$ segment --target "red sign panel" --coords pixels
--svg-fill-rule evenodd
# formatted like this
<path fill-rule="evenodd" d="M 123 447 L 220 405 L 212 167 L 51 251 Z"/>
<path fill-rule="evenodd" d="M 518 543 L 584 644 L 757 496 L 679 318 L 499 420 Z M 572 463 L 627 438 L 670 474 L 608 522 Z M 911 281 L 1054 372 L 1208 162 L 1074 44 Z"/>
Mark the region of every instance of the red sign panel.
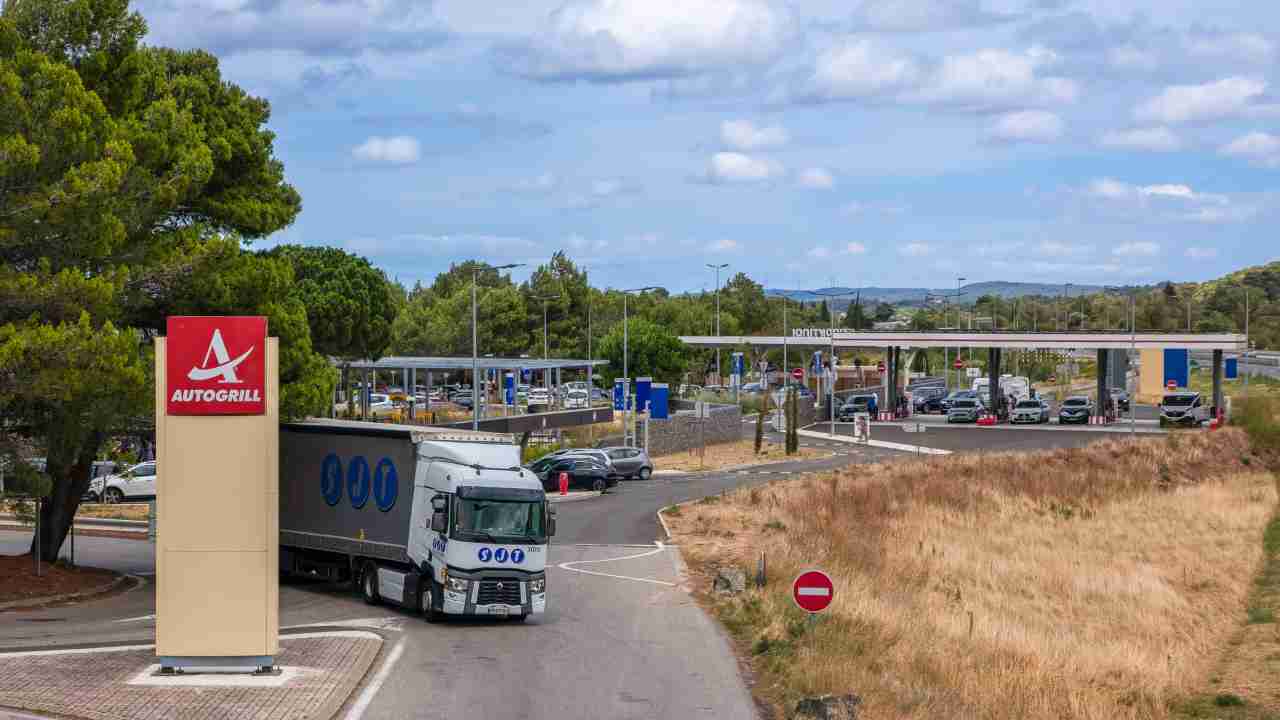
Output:
<path fill-rule="evenodd" d="M 878 361 L 877 364 L 877 370 L 881 372 L 885 371 L 886 367 L 885 362 L 883 361 Z"/>
<path fill-rule="evenodd" d="M 964 362 L 958 359 L 953 362 L 953 367 L 958 370 L 964 368 Z"/>
<path fill-rule="evenodd" d="M 1176 390 L 1177 386 L 1176 381 L 1171 379 L 1167 381 L 1167 385 L 1166 386 L 1168 391 L 1172 391 Z"/>
<path fill-rule="evenodd" d="M 265 385 L 267 318 L 258 316 L 217 317 L 209 316 L 177 316 L 167 318 L 167 355 L 166 359 L 167 411 L 169 415 L 262 415 L 265 411 Z"/>
<path fill-rule="evenodd" d="M 798 607 L 806 611 L 812 613 L 820 612 L 828 607 L 834 598 L 834 587 L 831 579 L 826 573 L 816 570 L 811 570 L 803 573 L 797 577 L 793 583 L 793 598 Z"/>
<path fill-rule="evenodd" d="M 795 368 L 791 371 L 791 375 L 795 380 L 799 380 L 803 379 L 804 372 L 802 368 Z"/>

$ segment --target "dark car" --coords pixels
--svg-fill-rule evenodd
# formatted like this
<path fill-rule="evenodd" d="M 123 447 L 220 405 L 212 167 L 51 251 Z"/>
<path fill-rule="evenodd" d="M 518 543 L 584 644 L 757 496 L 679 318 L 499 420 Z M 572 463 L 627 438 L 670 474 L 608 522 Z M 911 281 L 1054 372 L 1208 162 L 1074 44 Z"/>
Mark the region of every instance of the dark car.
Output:
<path fill-rule="evenodd" d="M 945 389 L 940 387 L 925 387 L 911 390 L 914 409 L 916 413 L 936 413 L 943 412 L 941 403 L 946 393 Z"/>
<path fill-rule="evenodd" d="M 1111 394 L 1112 402 L 1117 409 L 1122 412 L 1130 412 L 1131 400 L 1128 392 L 1121 389 L 1112 389 Z"/>
<path fill-rule="evenodd" d="M 527 468 L 538 477 L 546 491 L 558 491 L 560 472 L 569 473 L 569 487 L 602 491 L 617 483 L 616 479 L 611 479 L 605 466 L 592 458 L 580 456 L 574 457 L 565 457 L 558 456 L 539 459 Z"/>
<path fill-rule="evenodd" d="M 616 475 L 624 479 L 638 478 L 640 480 L 647 480 L 651 477 L 653 470 L 653 465 L 644 449 L 627 447 L 610 447 L 604 449 L 612 462 Z"/>
<path fill-rule="evenodd" d="M 1059 410 L 1058 416 L 1059 424 L 1067 424 L 1074 423 L 1087 424 L 1093 413 L 1093 402 L 1086 396 L 1073 396 L 1064 400 Z"/>
<path fill-rule="evenodd" d="M 954 404 L 956 400 L 963 399 L 970 399 L 980 401 L 981 399 L 976 391 L 970 390 L 958 390 L 952 392 L 944 397 L 939 401 L 940 410 L 944 413 L 948 412 Z"/>
<path fill-rule="evenodd" d="M 861 413 L 876 414 L 878 401 L 876 394 L 862 394 L 850 397 L 838 408 L 837 420 L 844 422 L 852 422 L 856 414 Z"/>

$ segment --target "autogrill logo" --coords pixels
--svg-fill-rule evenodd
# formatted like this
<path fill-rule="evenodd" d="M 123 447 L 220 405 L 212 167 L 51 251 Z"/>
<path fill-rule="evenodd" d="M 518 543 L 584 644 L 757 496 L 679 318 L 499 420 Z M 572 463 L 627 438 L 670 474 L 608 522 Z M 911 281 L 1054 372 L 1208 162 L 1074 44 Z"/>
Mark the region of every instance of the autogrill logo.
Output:
<path fill-rule="evenodd" d="M 167 412 L 179 415 L 262 415 L 265 411 L 269 392 L 266 380 L 268 345 L 266 317 L 256 316 L 214 317 L 190 316 L 175 316 L 168 319 L 165 368 Z"/>
<path fill-rule="evenodd" d="M 221 390 L 177 389 L 170 398 L 172 402 L 193 402 L 197 401 L 210 402 L 254 402 L 261 401 L 261 393 L 258 389 L 235 390 Z"/>
<path fill-rule="evenodd" d="M 188 379 L 195 381 L 206 381 L 218 378 L 218 384 L 242 384 L 236 373 L 236 368 L 252 354 L 254 347 L 250 346 L 244 353 L 233 359 L 228 351 L 220 330 L 215 328 L 202 362 L 203 367 L 192 367 L 187 374 Z M 258 402 L 262 400 L 260 390 L 256 388 L 248 389 L 180 389 L 175 390 L 171 397 L 171 402 Z M 210 367 L 209 362 L 211 356 L 218 363 Z"/>

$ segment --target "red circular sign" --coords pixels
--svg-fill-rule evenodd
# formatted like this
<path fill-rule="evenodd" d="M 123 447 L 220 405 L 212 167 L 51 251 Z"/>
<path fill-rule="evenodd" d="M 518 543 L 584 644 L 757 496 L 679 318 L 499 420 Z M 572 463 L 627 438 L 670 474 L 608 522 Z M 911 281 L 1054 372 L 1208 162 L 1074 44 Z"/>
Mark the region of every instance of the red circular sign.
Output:
<path fill-rule="evenodd" d="M 1167 383 L 1167 389 L 1170 391 L 1176 390 L 1177 386 L 1176 381 L 1170 379 Z"/>
<path fill-rule="evenodd" d="M 1051 384 L 1056 384 L 1057 380 L 1056 376 L 1050 376 L 1047 381 L 1047 382 Z"/>
<path fill-rule="evenodd" d="M 795 368 L 791 372 L 791 376 L 795 379 L 800 381 L 803 377 L 803 368 Z"/>
<path fill-rule="evenodd" d="M 964 369 L 964 363 L 962 360 L 956 359 L 953 364 L 954 369 Z"/>
<path fill-rule="evenodd" d="M 793 583 L 793 598 L 798 607 L 810 613 L 815 613 L 825 610 L 831 603 L 834 597 L 834 588 L 831 578 L 824 572 L 817 570 L 811 570 L 803 573 L 797 577 Z"/>
<path fill-rule="evenodd" d="M 881 372 L 885 370 L 886 366 L 884 362 L 885 361 L 879 361 L 877 364 L 877 370 Z"/>

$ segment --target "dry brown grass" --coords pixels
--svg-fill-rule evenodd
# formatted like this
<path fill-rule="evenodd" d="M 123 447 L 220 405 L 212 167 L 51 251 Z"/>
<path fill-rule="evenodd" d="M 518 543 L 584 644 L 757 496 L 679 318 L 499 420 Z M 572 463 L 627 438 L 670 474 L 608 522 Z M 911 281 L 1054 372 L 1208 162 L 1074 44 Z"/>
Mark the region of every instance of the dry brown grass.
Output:
<path fill-rule="evenodd" d="M 1274 480 L 1252 458 L 1242 431 L 1225 431 L 1157 439 L 1105 441 L 1080 449 L 1025 454 L 965 455 L 861 468 L 743 491 L 669 515 L 674 536 L 697 573 L 728 557 L 753 567 L 759 550 L 768 551 L 771 585 L 739 599 L 711 602 L 762 673 L 758 693 L 781 709 L 803 695 L 856 692 L 865 698 L 865 718 L 1162 718 L 1201 681 L 1245 612 L 1246 597 L 1261 556 L 1261 532 L 1277 504 Z M 789 580 L 805 567 L 822 567 L 834 577 L 838 596 L 826 618 L 810 631 L 791 602 Z"/>
<path fill-rule="evenodd" d="M 759 455 L 754 452 L 754 440 L 744 440 L 735 442 L 707 445 L 704 457 L 700 457 L 698 448 L 653 458 L 655 469 L 683 471 L 713 470 L 733 467 L 778 462 L 786 460 L 800 460 L 821 457 L 831 454 L 814 448 L 801 447 L 798 453 L 787 456 L 783 445 L 764 441 Z"/>

